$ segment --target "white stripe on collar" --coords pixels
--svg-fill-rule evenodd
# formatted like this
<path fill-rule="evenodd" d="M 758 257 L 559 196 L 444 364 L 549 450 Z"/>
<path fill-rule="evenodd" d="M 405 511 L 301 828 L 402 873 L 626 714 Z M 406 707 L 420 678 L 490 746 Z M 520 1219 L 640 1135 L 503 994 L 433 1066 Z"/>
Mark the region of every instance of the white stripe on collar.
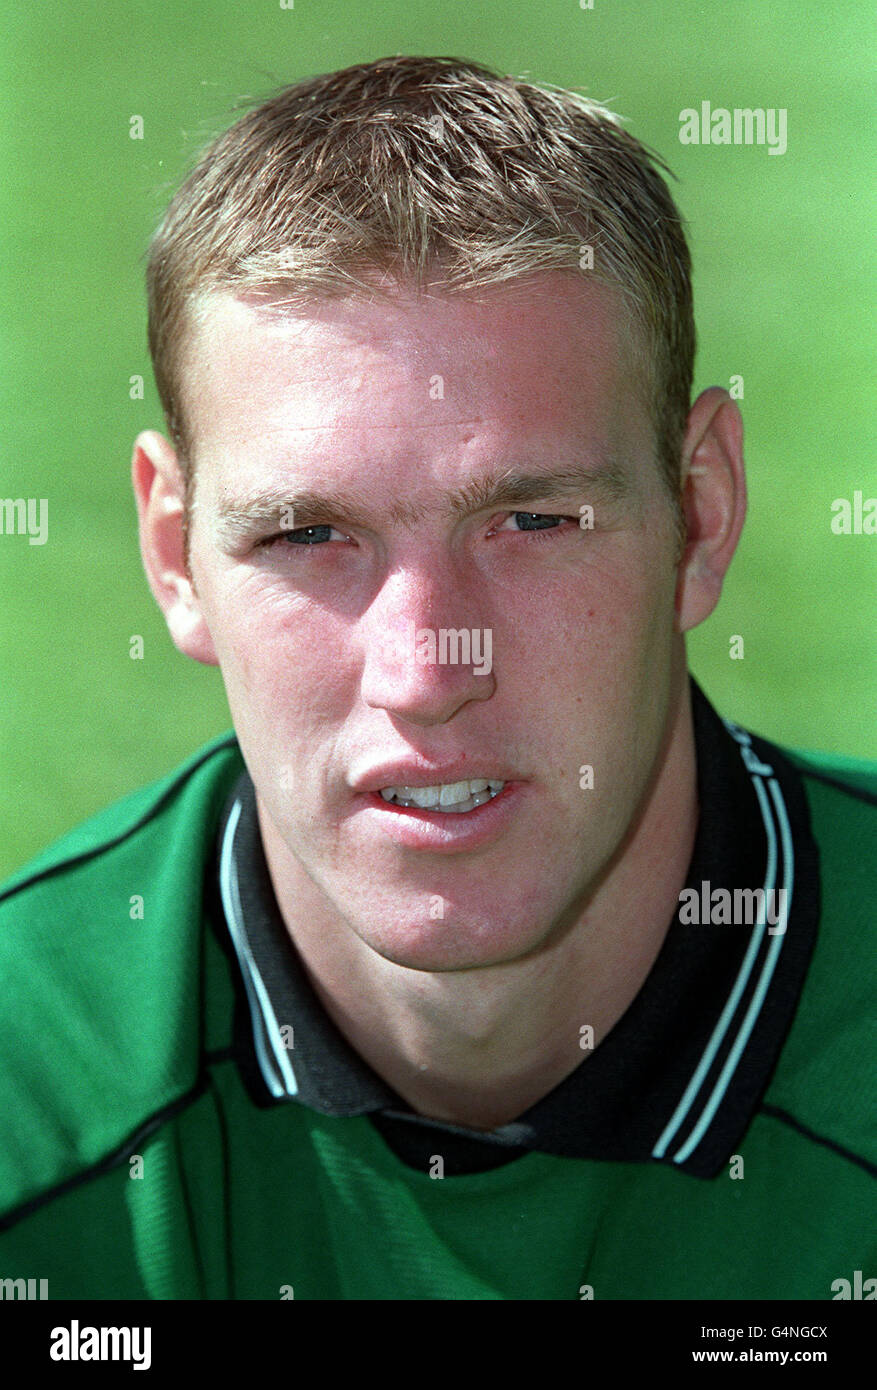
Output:
<path fill-rule="evenodd" d="M 653 1149 L 653 1157 L 662 1159 L 674 1137 L 687 1118 L 703 1082 L 724 1039 L 748 982 L 765 934 L 767 907 L 776 884 L 777 854 L 777 820 L 782 844 L 784 889 L 782 915 L 768 950 L 757 985 L 721 1072 L 687 1140 L 672 1156 L 673 1163 L 683 1164 L 698 1145 L 712 1122 L 730 1084 L 744 1049 L 760 1014 L 785 938 L 794 880 L 794 860 L 791 831 L 784 799 L 772 767 L 759 759 L 752 748 L 750 734 L 728 720 L 723 720 L 738 744 L 756 793 L 767 836 L 767 861 L 763 899 L 748 948 L 729 998 L 691 1080 L 670 1120 Z M 776 821 L 764 787 L 764 777 L 767 781 L 776 814 Z"/>
<path fill-rule="evenodd" d="M 234 841 L 243 805 L 238 797 L 230 813 L 223 837 L 220 861 L 220 891 L 231 938 L 240 964 L 252 1017 L 256 1052 L 262 1075 L 274 1097 L 297 1096 L 298 1084 L 265 985 L 252 954 L 244 927 L 237 870 L 234 855 Z"/>

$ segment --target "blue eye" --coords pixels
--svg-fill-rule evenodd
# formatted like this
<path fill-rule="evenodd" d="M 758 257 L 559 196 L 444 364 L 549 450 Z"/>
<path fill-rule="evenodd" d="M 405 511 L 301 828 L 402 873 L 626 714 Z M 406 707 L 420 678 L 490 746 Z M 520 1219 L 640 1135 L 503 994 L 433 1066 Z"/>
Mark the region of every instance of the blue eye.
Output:
<path fill-rule="evenodd" d="M 316 544 L 320 540 L 328 540 L 332 528 L 328 525 L 318 525 L 310 527 L 297 528 L 286 533 L 286 538 L 290 543 L 307 545 Z"/>
<path fill-rule="evenodd" d="M 509 513 L 504 523 L 492 534 L 498 534 L 504 531 L 515 530 L 517 534 L 525 534 L 534 539 L 546 540 L 570 534 L 565 522 L 579 527 L 579 518 L 553 514 L 519 512 Z M 515 524 L 514 528 L 507 526 L 512 520 Z"/>
<path fill-rule="evenodd" d="M 261 544 L 266 547 L 281 543 L 308 547 L 312 547 L 328 541 L 334 528 L 327 524 L 289 529 L 279 534 L 266 538 Z"/>
<path fill-rule="evenodd" d="M 568 518 L 557 515 L 516 512 L 511 515 L 517 523 L 522 519 L 527 523 L 521 528 L 525 531 L 543 531 L 557 528 L 556 526 L 539 524 L 533 525 L 529 523 L 561 523 Z"/>

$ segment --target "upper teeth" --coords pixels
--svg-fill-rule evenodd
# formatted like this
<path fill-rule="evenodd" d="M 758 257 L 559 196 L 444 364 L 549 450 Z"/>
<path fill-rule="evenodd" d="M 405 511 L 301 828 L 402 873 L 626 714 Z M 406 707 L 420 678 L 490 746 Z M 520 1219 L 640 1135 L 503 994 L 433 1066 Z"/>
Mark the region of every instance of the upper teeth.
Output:
<path fill-rule="evenodd" d="M 423 808 L 439 806 L 446 807 L 467 801 L 470 797 L 485 793 L 492 795 L 500 792 L 505 785 L 504 781 L 479 778 L 461 781 L 450 784 L 442 784 L 426 787 L 393 786 L 381 789 L 380 796 L 387 801 L 396 800 Z"/>

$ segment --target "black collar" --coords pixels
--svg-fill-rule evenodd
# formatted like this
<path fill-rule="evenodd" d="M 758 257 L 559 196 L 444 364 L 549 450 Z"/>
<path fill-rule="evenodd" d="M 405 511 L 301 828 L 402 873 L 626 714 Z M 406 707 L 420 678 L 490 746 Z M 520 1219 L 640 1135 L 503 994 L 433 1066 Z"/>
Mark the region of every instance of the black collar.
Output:
<path fill-rule="evenodd" d="M 220 826 L 213 880 L 214 922 L 234 966 L 238 995 L 234 1051 L 251 1098 L 261 1106 L 296 1101 L 329 1116 L 368 1115 L 399 1158 L 426 1171 L 440 1141 L 447 1175 L 493 1168 L 531 1151 L 589 1159 L 669 1162 L 698 1177 L 714 1177 L 734 1154 L 766 1088 L 791 1023 L 815 942 L 819 911 L 818 857 L 800 777 L 775 746 L 721 720 L 692 679 L 692 692 L 700 816 L 686 890 L 651 972 L 624 1015 L 574 1072 L 513 1122 L 487 1134 L 419 1116 L 347 1043 L 314 993 L 279 912 L 260 837 L 253 784 L 245 770 L 232 792 Z M 740 897 L 740 889 L 784 889 L 788 916 L 775 920 L 783 898 L 765 893 L 767 920 L 758 921 L 754 897 Z M 721 916 L 722 893 L 736 908 L 738 925 Z"/>

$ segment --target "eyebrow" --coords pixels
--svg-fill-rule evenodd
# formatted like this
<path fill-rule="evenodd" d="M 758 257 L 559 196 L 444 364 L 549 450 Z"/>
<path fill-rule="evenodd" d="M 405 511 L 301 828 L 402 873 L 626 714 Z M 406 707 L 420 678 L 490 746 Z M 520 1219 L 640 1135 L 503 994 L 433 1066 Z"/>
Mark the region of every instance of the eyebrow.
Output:
<path fill-rule="evenodd" d="M 455 520 L 480 511 L 505 509 L 546 498 L 575 498 L 587 501 L 594 497 L 620 502 L 630 494 L 630 480 L 614 458 L 595 466 L 579 464 L 539 473 L 512 468 L 473 481 L 443 496 L 438 506 L 439 515 Z M 305 490 L 294 492 L 271 489 L 236 498 L 226 496 L 220 499 L 216 527 L 217 540 L 222 547 L 232 548 L 253 536 L 280 527 L 281 518 L 292 512 L 292 529 L 330 523 L 352 529 L 369 529 L 374 523 L 374 512 L 362 496 Z M 387 515 L 391 523 L 411 527 L 430 511 L 429 506 L 393 503 Z"/>

